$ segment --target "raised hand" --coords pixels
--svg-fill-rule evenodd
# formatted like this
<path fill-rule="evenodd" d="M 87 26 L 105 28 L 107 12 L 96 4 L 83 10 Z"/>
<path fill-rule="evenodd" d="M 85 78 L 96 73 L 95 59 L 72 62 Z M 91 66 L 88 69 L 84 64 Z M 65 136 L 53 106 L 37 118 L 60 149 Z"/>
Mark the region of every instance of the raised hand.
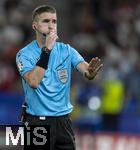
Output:
<path fill-rule="evenodd" d="M 92 58 L 90 62 L 89 61 L 88 72 L 85 73 L 85 76 L 90 80 L 94 79 L 94 78 L 102 67 L 103 65 L 101 61 L 97 56 L 96 58 Z"/>

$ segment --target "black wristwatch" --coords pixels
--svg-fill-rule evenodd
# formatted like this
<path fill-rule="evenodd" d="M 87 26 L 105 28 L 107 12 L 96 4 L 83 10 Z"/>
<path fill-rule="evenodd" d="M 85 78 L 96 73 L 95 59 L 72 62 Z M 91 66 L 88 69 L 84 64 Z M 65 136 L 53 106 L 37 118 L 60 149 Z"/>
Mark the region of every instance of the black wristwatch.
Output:
<path fill-rule="evenodd" d="M 46 52 L 46 53 L 50 54 L 51 50 L 50 50 L 44 46 L 43 48 L 42 46 L 42 51 Z"/>
<path fill-rule="evenodd" d="M 51 50 L 47 49 L 46 47 L 42 47 L 41 49 L 42 51 L 40 55 L 40 58 L 36 64 L 37 66 L 41 67 L 46 70 L 48 66 L 49 59 Z"/>

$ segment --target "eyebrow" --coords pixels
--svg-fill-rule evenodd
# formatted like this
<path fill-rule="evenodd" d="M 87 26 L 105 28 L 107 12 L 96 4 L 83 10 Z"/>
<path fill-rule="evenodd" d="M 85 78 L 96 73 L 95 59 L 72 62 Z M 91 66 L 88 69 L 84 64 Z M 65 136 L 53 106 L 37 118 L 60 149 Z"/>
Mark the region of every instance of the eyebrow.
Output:
<path fill-rule="evenodd" d="M 46 19 L 41 20 L 44 22 L 48 21 L 46 22 L 50 21 L 51 19 Z M 53 20 L 53 21 L 57 21 L 57 19 L 52 19 Z"/>

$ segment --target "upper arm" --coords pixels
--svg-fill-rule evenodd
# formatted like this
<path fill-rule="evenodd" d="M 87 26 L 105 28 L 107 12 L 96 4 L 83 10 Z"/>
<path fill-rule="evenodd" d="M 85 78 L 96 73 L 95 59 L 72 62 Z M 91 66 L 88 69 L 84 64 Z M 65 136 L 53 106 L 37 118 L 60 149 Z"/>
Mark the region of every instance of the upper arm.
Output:
<path fill-rule="evenodd" d="M 26 56 L 26 55 L 17 54 L 16 61 L 18 69 L 19 72 L 23 79 L 24 78 L 26 80 L 29 85 L 33 88 L 37 88 L 40 82 L 44 76 L 45 72 L 44 68 L 37 66 L 36 67 L 36 62 L 32 61 L 32 59 L 31 58 Z"/>
<path fill-rule="evenodd" d="M 73 48 L 69 46 L 70 47 L 71 59 L 71 63 L 75 70 L 76 68 L 77 70 L 77 65 L 81 63 L 82 62 L 84 62 L 84 58 L 78 53 L 78 51 Z"/>
<path fill-rule="evenodd" d="M 21 76 L 24 77 L 25 74 L 30 71 L 33 70 L 34 66 L 34 64 L 33 64 L 31 59 L 28 57 L 19 53 L 18 53 L 16 57 L 16 62 L 18 70 Z"/>

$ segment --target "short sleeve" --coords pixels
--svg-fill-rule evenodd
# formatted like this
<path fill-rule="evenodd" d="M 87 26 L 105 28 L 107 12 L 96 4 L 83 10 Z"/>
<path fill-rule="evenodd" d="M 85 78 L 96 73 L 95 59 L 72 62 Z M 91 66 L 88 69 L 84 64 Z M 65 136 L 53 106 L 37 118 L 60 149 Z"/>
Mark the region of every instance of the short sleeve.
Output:
<path fill-rule="evenodd" d="M 26 56 L 19 53 L 16 55 L 16 62 L 18 70 L 21 76 L 23 77 L 26 72 L 31 71 L 34 67 L 34 66 L 30 58 Z"/>
<path fill-rule="evenodd" d="M 83 57 L 79 54 L 77 50 L 71 47 L 70 46 L 71 59 L 72 67 L 73 65 L 74 69 L 77 69 L 77 65 L 82 62 L 85 61 Z"/>

